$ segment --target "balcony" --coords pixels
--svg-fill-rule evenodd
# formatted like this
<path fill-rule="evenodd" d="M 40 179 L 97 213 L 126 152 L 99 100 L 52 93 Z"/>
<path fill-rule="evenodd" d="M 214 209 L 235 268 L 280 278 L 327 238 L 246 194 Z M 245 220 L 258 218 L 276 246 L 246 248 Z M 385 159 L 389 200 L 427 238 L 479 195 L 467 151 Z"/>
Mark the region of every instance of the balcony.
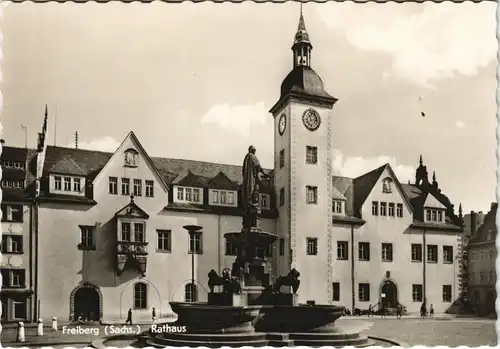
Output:
<path fill-rule="evenodd" d="M 117 241 L 117 272 L 120 276 L 122 272 L 127 269 L 135 270 L 143 276 L 146 274 L 147 260 L 148 251 L 147 250 L 148 242 Z"/>

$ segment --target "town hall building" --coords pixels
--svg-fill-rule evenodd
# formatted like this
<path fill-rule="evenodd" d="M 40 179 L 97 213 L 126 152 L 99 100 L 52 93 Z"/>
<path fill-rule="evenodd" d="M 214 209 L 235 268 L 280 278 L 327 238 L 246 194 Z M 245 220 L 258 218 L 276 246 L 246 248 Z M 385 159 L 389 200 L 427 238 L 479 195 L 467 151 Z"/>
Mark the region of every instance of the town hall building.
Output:
<path fill-rule="evenodd" d="M 224 238 L 224 233 L 240 231 L 242 208 L 240 200 L 242 167 L 197 161 L 150 157 L 133 132 L 128 134 L 114 153 L 51 146 L 47 145 L 46 117 L 37 149 L 24 151 L 21 195 L 7 200 L 2 223 L 4 235 L 15 214 L 15 207 L 26 200 L 26 223 L 13 230 L 12 236 L 23 236 L 26 249 L 21 252 L 13 249 L 12 239 L 2 243 L 2 272 L 29 270 L 26 277 L 12 286 L 2 287 L 2 300 L 8 301 L 4 320 L 35 319 L 39 316 L 73 320 L 79 317 L 100 320 L 126 318 L 128 309 L 133 309 L 135 318 L 151 318 L 152 308 L 159 318 L 171 313 L 169 301 L 207 301 L 208 271 L 231 267 L 237 251 Z M 266 252 L 272 279 L 295 268 L 301 272 L 301 286 L 298 293 L 299 303 L 332 304 L 361 309 L 386 307 L 395 308 L 399 302 L 410 312 L 417 312 L 424 300 L 442 313 L 458 295 L 456 287 L 458 278 L 457 258 L 460 254 L 458 242 L 462 224 L 461 216 L 455 215 L 452 203 L 441 191 L 434 175 L 431 182 L 421 157 L 414 184 L 400 183 L 389 163 L 355 178 L 335 176 L 332 172 L 332 130 L 335 126 L 334 109 L 336 98 L 325 91 L 321 78 L 311 67 L 312 46 L 301 14 L 293 46 L 293 69 L 283 81 L 279 98 L 270 111 L 274 118 L 274 169 L 265 171 L 270 177 L 261 185 L 260 201 L 262 209 L 261 229 L 278 234 L 279 240 Z M 6 166 L 20 148 L 4 147 L 2 166 Z M 190 237 L 183 226 L 191 224 L 202 226 L 201 232 Z M 195 287 L 190 283 L 193 253 Z M 21 295 L 5 292 L 13 288 L 25 290 Z M 20 256 L 16 265 L 9 264 L 12 255 Z M 16 305 L 20 300 L 24 302 L 24 312 Z M 11 186 L 6 180 L 2 180 L 2 188 Z"/>

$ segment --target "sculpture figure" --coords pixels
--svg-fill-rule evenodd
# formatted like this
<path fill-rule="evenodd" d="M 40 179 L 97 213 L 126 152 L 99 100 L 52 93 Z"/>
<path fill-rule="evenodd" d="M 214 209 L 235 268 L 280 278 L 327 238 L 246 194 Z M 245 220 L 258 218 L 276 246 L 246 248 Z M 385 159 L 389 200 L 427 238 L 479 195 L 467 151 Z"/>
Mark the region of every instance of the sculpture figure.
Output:
<path fill-rule="evenodd" d="M 292 288 L 292 294 L 296 294 L 300 285 L 300 279 L 299 281 L 300 273 L 294 268 L 290 270 L 290 271 L 286 276 L 282 276 L 278 277 L 275 283 L 273 290 L 274 293 L 281 293 L 280 290 L 281 286 L 291 286 Z"/>
<path fill-rule="evenodd" d="M 209 279 L 208 284 L 210 291 L 210 293 L 214 293 L 214 286 L 223 286 L 223 293 L 230 294 L 237 294 L 241 293 L 241 286 L 239 282 L 236 277 L 232 277 L 230 273 L 230 268 L 224 268 L 222 272 L 222 276 L 219 276 L 213 268 L 208 274 Z"/>
<path fill-rule="evenodd" d="M 248 152 L 244 159 L 242 173 L 242 200 L 244 213 L 243 214 L 243 227 L 245 228 L 258 227 L 258 221 L 260 214 L 260 199 L 259 194 L 261 179 L 265 179 L 269 178 L 262 168 L 258 159 L 255 154 L 256 148 L 252 145 L 248 148 Z"/>

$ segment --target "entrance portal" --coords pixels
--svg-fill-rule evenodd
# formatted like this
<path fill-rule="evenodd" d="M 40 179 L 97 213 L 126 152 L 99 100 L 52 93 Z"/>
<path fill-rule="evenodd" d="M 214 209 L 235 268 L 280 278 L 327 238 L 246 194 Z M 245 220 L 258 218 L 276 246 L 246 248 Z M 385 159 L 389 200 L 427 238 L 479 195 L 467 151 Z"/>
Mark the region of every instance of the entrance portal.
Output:
<path fill-rule="evenodd" d="M 382 306 L 384 308 L 396 308 L 398 303 L 398 295 L 397 286 L 392 281 L 388 280 L 383 283 L 381 290 L 381 293 L 386 296 L 384 297 L 383 298 L 381 294 Z"/>
<path fill-rule="evenodd" d="M 100 304 L 99 293 L 95 288 L 91 287 L 82 287 L 78 289 L 74 295 L 74 321 L 76 321 L 80 318 L 85 321 L 99 321 L 100 313 Z"/>

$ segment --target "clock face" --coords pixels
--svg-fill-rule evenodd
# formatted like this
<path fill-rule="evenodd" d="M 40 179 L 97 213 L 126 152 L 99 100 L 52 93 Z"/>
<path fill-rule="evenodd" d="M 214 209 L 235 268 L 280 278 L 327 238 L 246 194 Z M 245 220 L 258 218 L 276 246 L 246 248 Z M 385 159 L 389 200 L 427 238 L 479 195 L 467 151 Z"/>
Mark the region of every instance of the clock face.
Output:
<path fill-rule="evenodd" d="M 314 131 L 318 129 L 321 123 L 321 119 L 318 112 L 313 109 L 307 109 L 304 113 L 302 119 L 303 119 L 303 123 L 306 128 L 311 131 Z"/>
<path fill-rule="evenodd" d="M 286 128 L 286 115 L 284 114 L 283 113 L 280 117 L 278 125 L 278 130 L 280 135 L 283 135 Z"/>

